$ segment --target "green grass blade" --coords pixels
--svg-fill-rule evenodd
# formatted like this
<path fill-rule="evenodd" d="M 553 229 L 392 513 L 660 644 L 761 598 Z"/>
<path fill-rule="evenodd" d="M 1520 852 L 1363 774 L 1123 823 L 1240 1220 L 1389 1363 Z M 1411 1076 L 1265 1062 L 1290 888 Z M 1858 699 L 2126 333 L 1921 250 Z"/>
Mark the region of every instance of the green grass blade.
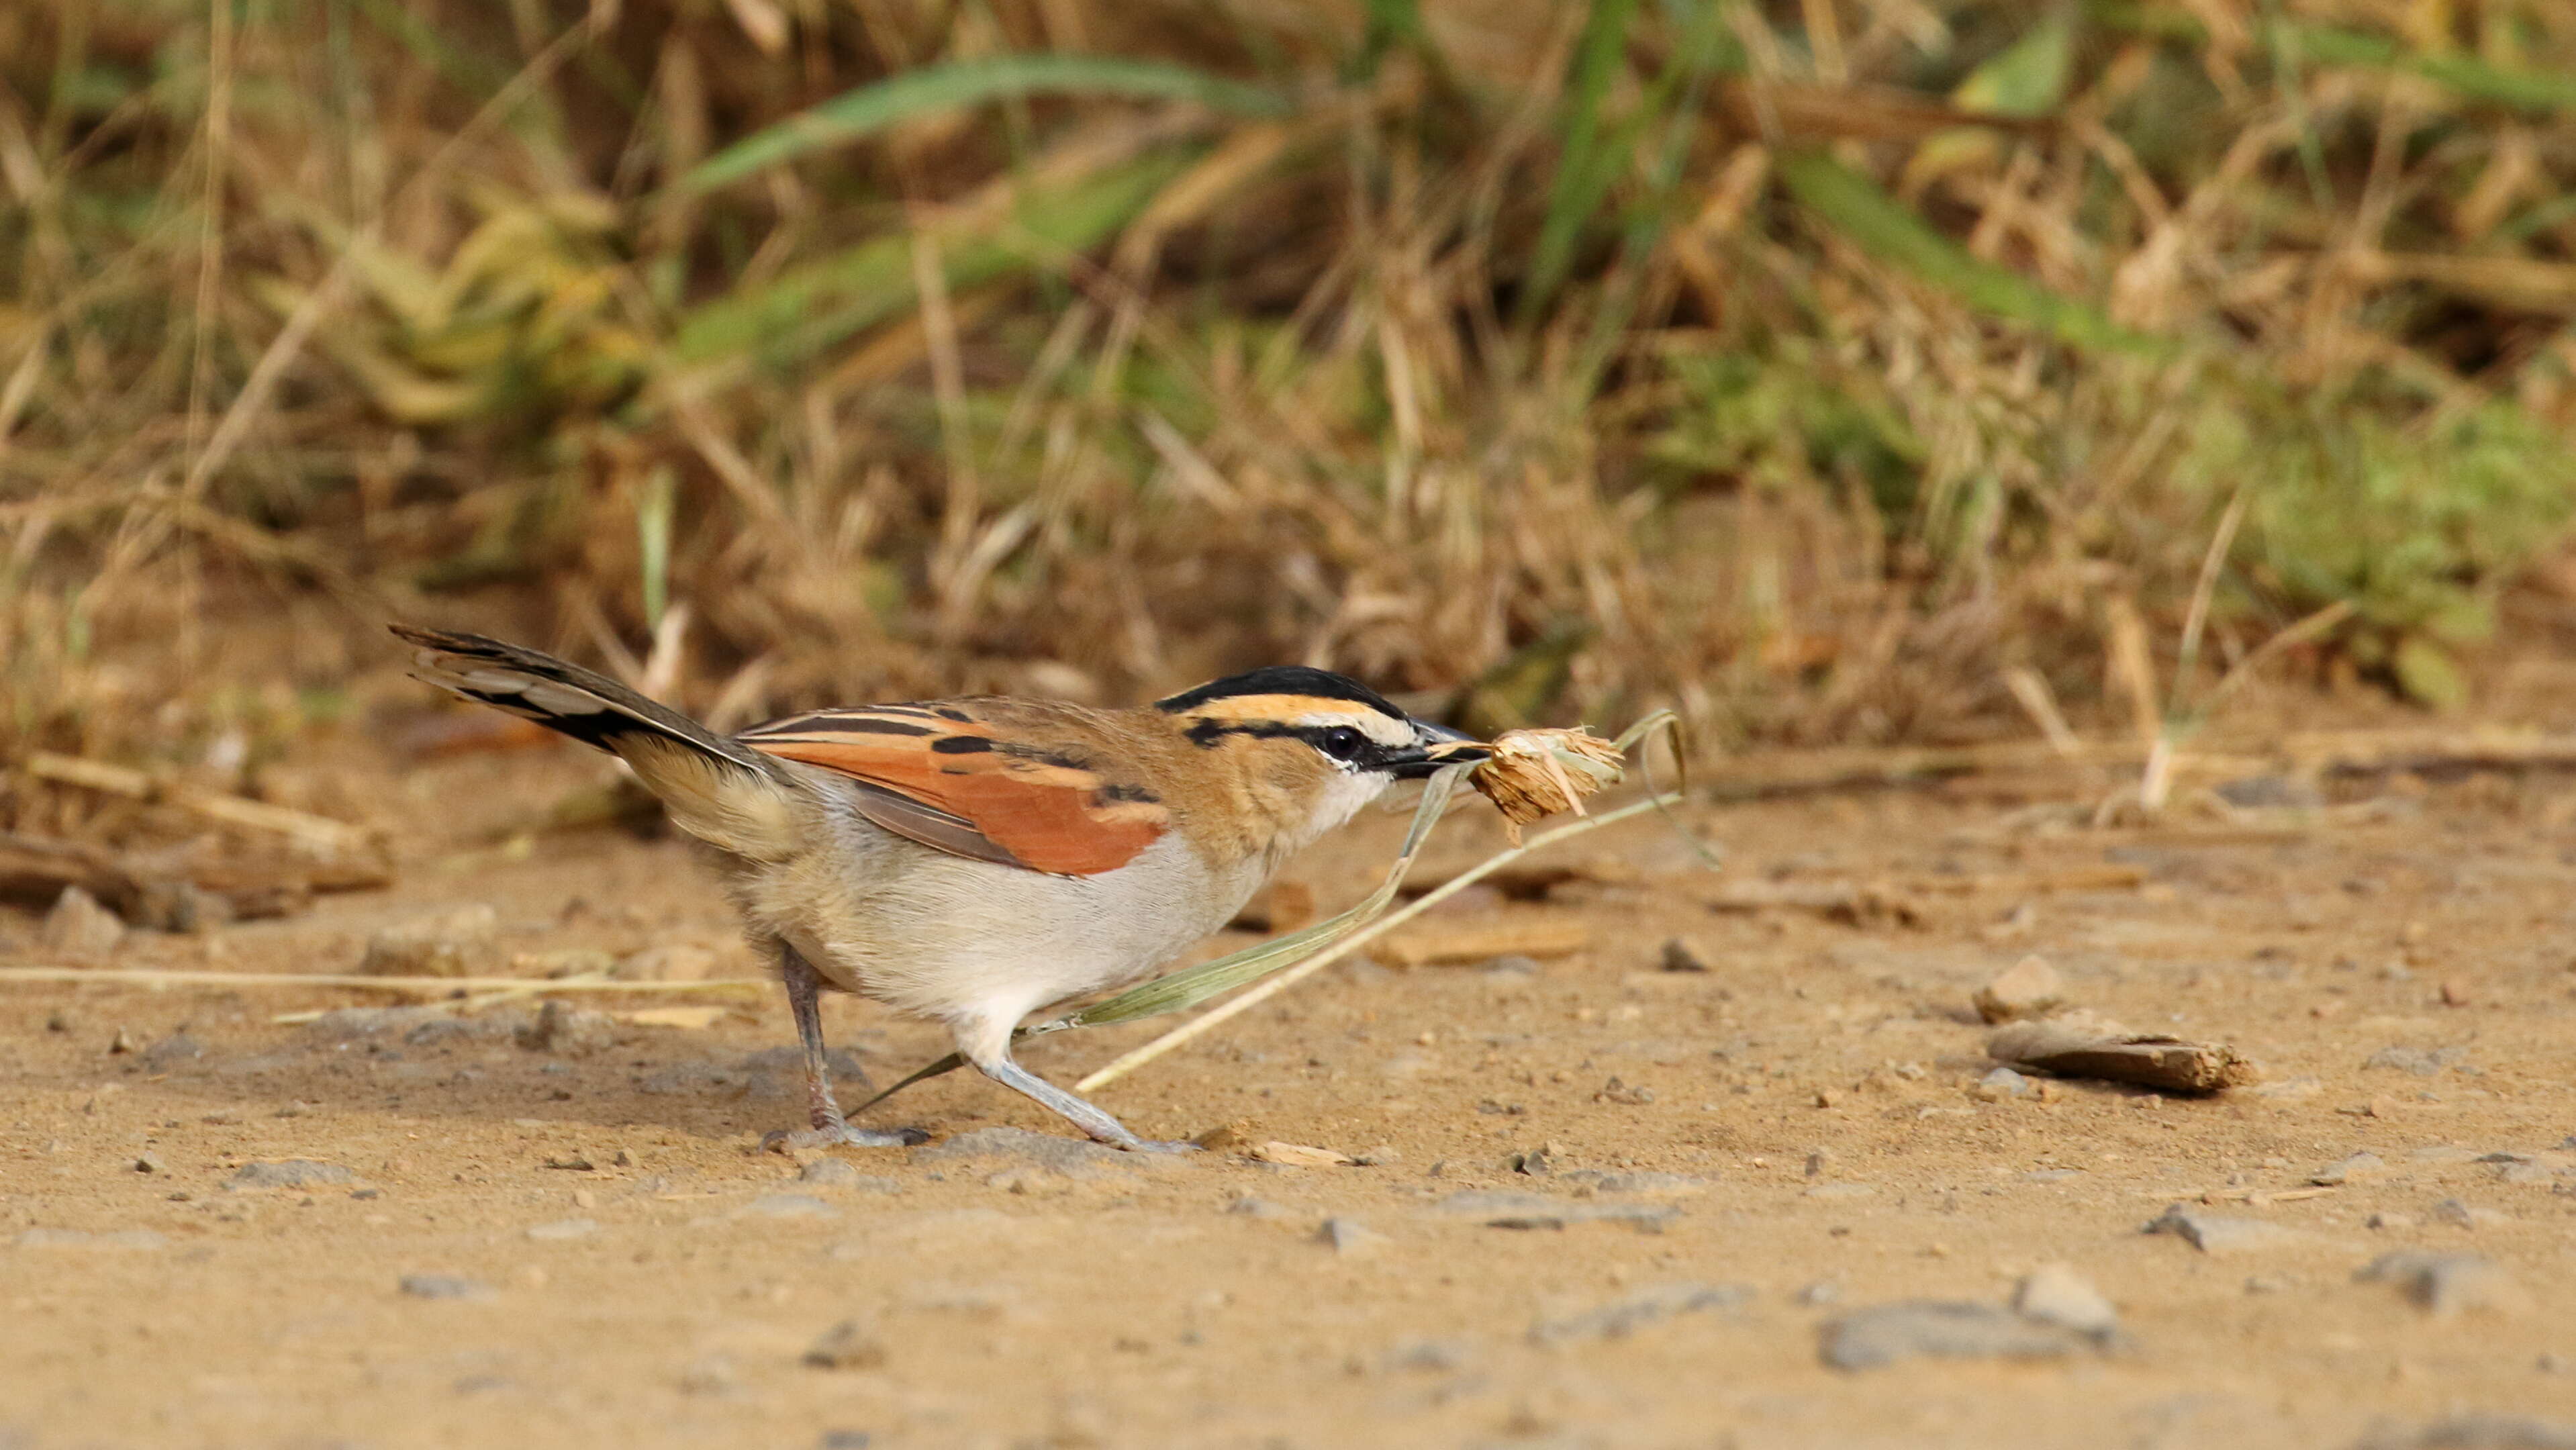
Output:
<path fill-rule="evenodd" d="M 1289 100 L 1273 92 L 1172 64 L 1091 55 L 1037 53 L 1008 55 L 912 70 L 840 95 L 760 131 L 700 163 L 673 182 L 667 191 L 682 197 L 719 187 L 815 152 L 861 139 L 904 121 L 935 112 L 1042 93 L 1065 93 L 1137 99 L 1189 101 L 1237 114 L 1276 116 L 1292 110 Z"/>
<path fill-rule="evenodd" d="M 678 329 L 674 349 L 683 363 L 706 363 L 746 354 L 772 366 L 788 366 L 914 306 L 916 299 L 908 234 L 879 237 L 783 272 L 757 287 L 712 300 L 693 311 Z M 961 291 L 1015 272 L 1043 267 L 1053 256 L 1096 247 L 1142 210 L 1163 185 L 1188 162 L 1191 152 L 1172 150 L 1026 195 L 1014 212 L 1015 230 L 943 239 L 944 268 L 951 291 Z"/>
<path fill-rule="evenodd" d="M 1524 321 L 1544 306 L 1567 275 L 1583 226 L 1597 210 L 1617 173 L 1619 146 L 1602 144 L 1602 107 L 1617 72 L 1625 63 L 1626 34 L 1637 0 L 1593 0 L 1571 64 L 1560 157 L 1548 205 L 1517 308 Z"/>
<path fill-rule="evenodd" d="M 2279 28 L 2295 36 L 2299 52 L 2320 64 L 2402 70 L 2423 77 L 2469 99 L 2542 114 L 2576 112 L 2576 74 L 2508 69 L 2490 64 L 2472 54 L 2457 50 L 2428 52 L 2406 50 L 2394 39 L 2336 27 L 2282 23 Z"/>
<path fill-rule="evenodd" d="M 1986 314 L 2037 326 L 2069 344 L 2096 349 L 2149 353 L 2168 351 L 2169 342 L 2120 327 L 2089 306 L 2054 293 L 2010 269 L 1979 259 L 1937 231 L 1871 180 L 1820 151 L 1785 154 L 1779 161 L 1780 173 L 1797 201 L 1840 234 L 1879 259 L 1906 270 Z"/>

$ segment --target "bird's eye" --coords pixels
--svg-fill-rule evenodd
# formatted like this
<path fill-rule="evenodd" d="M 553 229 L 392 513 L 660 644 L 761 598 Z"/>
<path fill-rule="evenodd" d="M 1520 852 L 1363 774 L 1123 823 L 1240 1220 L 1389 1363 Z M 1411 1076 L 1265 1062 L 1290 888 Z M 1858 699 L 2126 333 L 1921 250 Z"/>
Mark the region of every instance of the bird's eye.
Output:
<path fill-rule="evenodd" d="M 1367 737 L 1360 731 L 1349 727 L 1337 727 L 1325 731 L 1318 739 L 1319 748 L 1329 756 L 1341 761 L 1357 761 L 1366 752 L 1370 743 Z"/>

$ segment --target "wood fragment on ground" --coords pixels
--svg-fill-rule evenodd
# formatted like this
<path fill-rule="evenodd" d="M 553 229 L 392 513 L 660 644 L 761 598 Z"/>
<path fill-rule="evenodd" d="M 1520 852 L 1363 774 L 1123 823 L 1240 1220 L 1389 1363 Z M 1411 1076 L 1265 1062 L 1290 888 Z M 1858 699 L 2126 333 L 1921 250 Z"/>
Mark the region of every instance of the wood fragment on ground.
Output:
<path fill-rule="evenodd" d="M 1390 935 L 1372 953 L 1392 964 L 1402 966 L 1479 963 L 1503 956 L 1524 956 L 1543 960 L 1570 955 L 1589 944 L 1589 929 L 1580 919 L 1505 920 L 1484 924 L 1440 924 L 1416 927 Z"/>
<path fill-rule="evenodd" d="M 2044 1071 L 2060 1076 L 2129 1083 L 2179 1093 L 2202 1094 L 2251 1085 L 2260 1080 L 2260 1068 L 2227 1045 L 2190 1042 L 2167 1035 L 2131 1033 L 2117 1025 L 2084 1015 L 2008 1025 L 1989 1036 L 1987 1055 L 2014 1068 Z"/>

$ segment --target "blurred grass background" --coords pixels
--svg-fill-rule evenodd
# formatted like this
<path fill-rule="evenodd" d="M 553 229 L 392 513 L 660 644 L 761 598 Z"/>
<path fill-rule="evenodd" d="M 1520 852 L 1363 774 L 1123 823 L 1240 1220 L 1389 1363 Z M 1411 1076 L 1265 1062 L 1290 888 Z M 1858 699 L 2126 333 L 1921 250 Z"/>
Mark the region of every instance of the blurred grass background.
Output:
<path fill-rule="evenodd" d="M 1355 672 L 1483 730 L 1532 718 L 1614 724 L 1669 703 L 1717 742 L 1956 740 L 2030 731 L 2026 710 L 2122 729 L 2192 695 L 2294 626 L 2292 669 L 2449 706 L 2517 581 L 2558 582 L 2576 484 L 2576 6 L 2544 0 L 600 0 L 18 0 L 0 9 L 0 745 L 179 759 L 212 739 L 284 741 L 394 654 L 377 627 L 390 614 L 483 627 L 605 664 L 729 725 L 803 704 L 990 688 L 1128 701 L 1255 662 L 1304 661 Z"/>

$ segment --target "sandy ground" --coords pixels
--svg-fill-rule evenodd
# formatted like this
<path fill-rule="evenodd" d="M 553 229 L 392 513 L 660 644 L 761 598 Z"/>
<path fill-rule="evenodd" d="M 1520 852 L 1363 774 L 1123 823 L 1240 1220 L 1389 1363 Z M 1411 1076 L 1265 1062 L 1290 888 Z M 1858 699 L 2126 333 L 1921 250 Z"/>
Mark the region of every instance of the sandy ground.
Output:
<path fill-rule="evenodd" d="M 1139 1131 L 1330 1147 L 1368 1166 L 1282 1167 L 1223 1150 L 1170 1161 L 1068 1147 L 1060 1122 L 971 1074 L 920 1085 L 875 1116 L 929 1130 L 928 1147 L 833 1154 L 854 1173 L 756 1151 L 760 1133 L 799 1118 L 785 1005 L 769 998 L 702 1029 L 622 1023 L 592 1050 L 520 1046 L 511 1008 L 436 1023 L 277 1025 L 276 1013 L 387 1001 L 356 991 L 0 986 L 0 1445 L 11 1446 L 1524 1447 L 2576 1445 L 2576 1439 L 2461 1439 L 2478 1415 L 2576 1426 L 2576 1090 L 2575 828 L 2561 777 L 2357 781 L 2327 803 L 2146 828 L 2090 829 L 1974 787 L 1697 811 L 1731 855 L 1709 874 L 1651 822 L 1587 838 L 1574 853 L 1625 863 L 1532 900 L 1472 898 L 1440 928 L 1579 921 L 1589 944 L 1538 966 L 1341 967 L 1100 1095 Z M 599 832 L 549 837 L 531 854 L 475 848 L 492 820 L 597 774 L 572 751 L 415 770 L 387 805 L 406 863 L 399 887 L 201 936 L 129 939 L 114 965 L 349 972 L 372 931 L 462 904 L 492 905 L 507 952 L 703 947 L 727 975 L 754 970 L 687 847 Z M 2264 1064 L 2264 1087 L 2194 1100 L 2071 1081 L 1989 1101 L 1972 989 L 2029 953 L 2052 961 L 2079 1002 L 2136 1026 L 2232 1043 Z M 2061 1262 L 2118 1305 L 2119 1331 L 2102 1347 L 2030 1331 L 2049 1357 L 1930 1359 L 1838 1370 L 1819 1355 L 1832 1324 L 1902 1300 L 2008 1306 L 2023 1274 Z M 932 1031 L 842 998 L 828 1026 L 881 1084 L 941 1050 Z M 1294 868 L 1330 905 L 1354 896 L 1402 822 L 1374 817 Z M 2472 1256 L 2438 1311 L 2355 1271 L 2407 1249 Z M 1151 1025 L 1048 1038 L 1029 1061 L 1064 1082 L 1150 1034 Z M 2278 1229 L 2204 1247 L 2140 1228 L 2175 1202 Z M 301 1185 L 241 1187 L 244 1167 L 285 1159 L 331 1165 Z M 1714 909 L 1764 889 L 1793 904 L 1843 889 L 1859 910 Z M 1499 835 L 1481 805 L 1445 828 L 1468 860 Z M 44 962 L 24 914 L 0 918 L 0 959 Z M 1661 943 L 1690 936 L 1714 970 L 1662 971 Z M 2319 1171 L 2366 1150 L 2383 1166 L 2316 1189 Z M 667 1002 L 586 998 L 615 1013 Z"/>

